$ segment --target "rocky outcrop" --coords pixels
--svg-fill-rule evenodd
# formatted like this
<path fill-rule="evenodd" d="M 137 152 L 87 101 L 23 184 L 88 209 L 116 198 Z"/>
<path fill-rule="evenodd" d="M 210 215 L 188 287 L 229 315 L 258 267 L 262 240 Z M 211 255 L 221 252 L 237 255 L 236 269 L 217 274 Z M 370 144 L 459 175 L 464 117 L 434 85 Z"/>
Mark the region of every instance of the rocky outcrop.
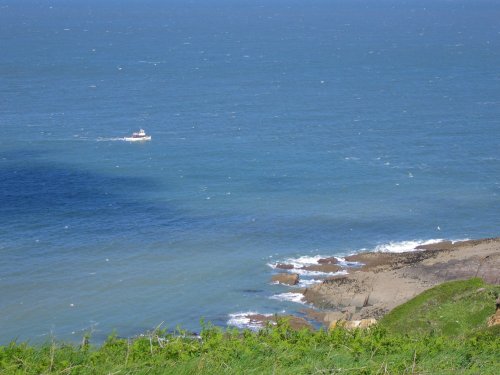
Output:
<path fill-rule="evenodd" d="M 498 325 L 500 324 L 500 297 L 499 297 L 496 302 L 496 311 L 494 315 L 493 315 L 489 318 L 487 323 L 489 327 L 493 326 Z"/>
<path fill-rule="evenodd" d="M 310 318 L 317 321 L 321 323 L 328 328 L 331 322 L 342 320 L 349 320 L 352 314 L 346 310 L 340 311 L 319 311 L 312 309 L 305 309 L 301 312 L 305 314 Z"/>
<path fill-rule="evenodd" d="M 414 249 L 421 250 L 432 250 L 449 251 L 469 246 L 469 247 L 473 247 L 479 245 L 490 244 L 498 242 L 499 238 L 485 238 L 487 239 L 468 240 L 451 242 L 453 241 L 443 241 L 436 243 L 424 245 L 419 245 Z"/>
<path fill-rule="evenodd" d="M 417 250 L 450 250 L 453 246 L 453 242 L 451 241 L 443 241 L 441 242 L 423 245 L 420 245 L 415 248 Z"/>
<path fill-rule="evenodd" d="M 364 253 L 346 257 L 346 260 L 360 262 L 364 264 L 360 269 L 350 269 L 348 275 L 327 278 L 320 284 L 313 285 L 304 291 L 304 300 L 321 309 L 341 311 L 349 307 L 354 308 L 354 313 L 345 320 L 360 320 L 368 318 L 374 318 L 378 319 L 397 306 L 405 302 L 431 287 L 446 281 L 479 277 L 488 283 L 499 284 L 500 278 L 498 272 L 500 268 L 500 239 L 489 239 L 481 241 L 467 241 L 455 243 L 444 242 L 440 245 L 434 243 L 432 248 L 424 251 L 417 251 L 402 253 Z"/>
<path fill-rule="evenodd" d="M 294 285 L 298 284 L 299 280 L 299 275 L 297 274 L 293 274 L 281 273 L 272 276 L 272 282 L 281 284 L 290 285 Z"/>
<path fill-rule="evenodd" d="M 380 272 L 391 269 L 391 270 L 401 268 L 409 265 L 418 263 L 426 259 L 434 258 L 439 254 L 440 250 L 429 250 L 427 251 L 415 251 L 399 253 L 384 253 L 372 252 L 356 254 L 346 257 L 346 260 L 352 262 L 357 262 L 362 264 L 361 271 L 365 271 Z"/>
<path fill-rule="evenodd" d="M 313 285 L 303 290 L 294 290 L 295 293 L 302 293 L 305 301 L 324 311 L 306 310 L 307 316 L 321 323 L 326 327 L 334 327 L 341 324 L 348 328 L 360 328 L 371 325 L 395 307 L 436 285 L 446 281 L 479 277 L 489 284 L 500 284 L 500 238 L 454 242 L 448 241 L 416 247 L 419 251 L 400 253 L 384 253 L 378 252 L 362 253 L 346 257 L 346 261 L 356 263 L 339 263 L 335 257 L 318 259 L 317 264 L 302 267 L 302 270 L 334 273 L 347 268 L 349 275 L 326 276 L 321 283 Z M 296 285 L 299 281 L 299 274 L 281 273 L 273 276 L 273 282 L 288 285 Z M 500 314 L 497 308 L 497 313 L 490 318 L 488 325 L 500 324 Z M 277 264 L 275 268 L 289 271 L 293 269 L 294 265 L 284 264 Z"/>

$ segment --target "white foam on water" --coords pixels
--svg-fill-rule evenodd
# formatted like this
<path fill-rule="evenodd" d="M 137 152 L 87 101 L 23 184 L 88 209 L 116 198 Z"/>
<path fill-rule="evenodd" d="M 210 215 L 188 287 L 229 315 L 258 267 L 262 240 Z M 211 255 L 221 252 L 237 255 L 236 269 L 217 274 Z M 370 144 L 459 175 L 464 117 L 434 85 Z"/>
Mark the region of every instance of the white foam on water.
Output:
<path fill-rule="evenodd" d="M 252 320 L 249 316 L 256 315 L 260 315 L 268 317 L 274 314 L 262 314 L 257 312 L 249 311 L 250 312 L 245 312 L 229 314 L 229 318 L 227 322 L 227 326 L 232 326 L 243 329 L 248 328 L 248 329 L 257 330 L 263 327 L 263 322 Z"/>
<path fill-rule="evenodd" d="M 437 243 L 444 241 L 443 239 L 431 239 L 426 241 L 420 240 L 403 241 L 395 242 L 391 242 L 383 244 L 378 245 L 372 250 L 375 252 L 382 252 L 399 253 L 403 252 L 414 251 L 417 246 L 432 244 Z"/>
<path fill-rule="evenodd" d="M 307 304 L 304 300 L 304 295 L 301 293 L 287 292 L 285 293 L 277 294 L 270 297 L 268 298 L 282 301 L 286 301 L 298 303 L 303 304 Z"/>
<path fill-rule="evenodd" d="M 268 263 L 268 266 L 274 269 L 275 269 L 278 263 L 280 264 L 284 264 L 291 265 L 295 268 L 300 268 L 304 266 L 317 265 L 319 260 L 323 258 L 325 258 L 326 257 L 321 255 L 317 255 L 315 256 L 303 256 L 296 258 L 288 258 L 278 262 L 274 263 Z M 297 270 L 293 270 L 294 273 Z"/>
<path fill-rule="evenodd" d="M 372 251 L 377 252 L 387 252 L 398 253 L 412 251 L 420 251 L 415 249 L 417 246 L 433 244 L 445 241 L 449 241 L 453 243 L 470 240 L 467 238 L 464 239 L 460 239 L 450 240 L 441 239 L 419 240 L 404 241 L 396 242 L 391 242 L 384 244 L 377 245 Z M 440 229 L 438 225 L 439 231 Z"/>
<path fill-rule="evenodd" d="M 124 137 L 120 137 L 106 138 L 100 137 L 96 139 L 96 141 L 101 142 L 118 141 L 124 141 L 125 139 Z"/>

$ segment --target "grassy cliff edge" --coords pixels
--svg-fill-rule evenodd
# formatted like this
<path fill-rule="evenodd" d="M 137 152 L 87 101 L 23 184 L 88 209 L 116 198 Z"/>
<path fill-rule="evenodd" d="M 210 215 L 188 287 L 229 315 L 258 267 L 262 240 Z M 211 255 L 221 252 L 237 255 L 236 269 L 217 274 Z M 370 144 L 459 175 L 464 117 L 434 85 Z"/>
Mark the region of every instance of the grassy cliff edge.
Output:
<path fill-rule="evenodd" d="M 199 337 L 185 336 L 181 331 L 176 336 L 157 330 L 137 339 L 122 339 L 113 335 L 100 347 L 85 344 L 79 346 L 62 343 L 51 342 L 38 346 L 15 342 L 0 347 L 0 374 L 9 374 L 197 374 L 243 373 L 248 374 L 401 374 L 405 373 L 420 374 L 495 374 L 500 373 L 498 354 L 500 350 L 500 326 L 487 327 L 487 318 L 495 312 L 495 300 L 500 292 L 500 286 L 486 284 L 480 279 L 448 282 L 428 290 L 393 310 L 371 329 L 350 331 L 339 328 L 329 331 L 293 331 L 284 320 L 257 332 L 220 329 L 206 324 Z"/>

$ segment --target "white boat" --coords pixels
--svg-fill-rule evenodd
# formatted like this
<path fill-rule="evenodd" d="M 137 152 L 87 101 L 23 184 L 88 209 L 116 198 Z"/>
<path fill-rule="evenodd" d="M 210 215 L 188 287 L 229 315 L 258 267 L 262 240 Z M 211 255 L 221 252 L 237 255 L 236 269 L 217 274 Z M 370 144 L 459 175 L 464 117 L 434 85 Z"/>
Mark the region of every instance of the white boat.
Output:
<path fill-rule="evenodd" d="M 125 137 L 124 140 L 127 141 L 131 142 L 142 141 L 149 141 L 151 140 L 151 136 L 150 135 L 146 135 L 145 131 L 142 129 L 140 129 L 139 132 L 135 132 L 129 137 Z"/>

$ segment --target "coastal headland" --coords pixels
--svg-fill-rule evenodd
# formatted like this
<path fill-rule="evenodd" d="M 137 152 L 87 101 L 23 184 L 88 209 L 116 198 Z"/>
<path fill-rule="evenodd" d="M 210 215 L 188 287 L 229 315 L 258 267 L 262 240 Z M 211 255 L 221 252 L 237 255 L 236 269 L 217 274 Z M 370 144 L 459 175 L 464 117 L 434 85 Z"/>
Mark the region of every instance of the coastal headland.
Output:
<path fill-rule="evenodd" d="M 361 321 L 369 324 L 379 319 L 393 309 L 426 290 L 447 281 L 467 279 L 477 277 L 490 284 L 500 284 L 500 237 L 487 239 L 452 242 L 448 241 L 418 246 L 412 251 L 399 253 L 369 252 L 348 256 L 342 261 L 335 257 L 319 259 L 316 265 L 308 266 L 307 269 L 322 272 L 346 271 L 346 274 L 326 277 L 319 283 L 302 289 L 295 288 L 292 292 L 303 294 L 303 301 L 313 306 L 302 310 L 308 318 L 318 321 L 326 327 L 333 327 L 340 321 L 359 325 Z M 276 272 L 294 275 L 297 270 L 291 264 L 276 264 Z"/>
<path fill-rule="evenodd" d="M 500 238 L 456 243 L 444 242 L 405 253 L 362 253 L 339 260 L 334 258 L 319 259 L 314 268 L 321 269 L 322 265 L 329 265 L 328 269 L 347 269 L 348 275 L 325 278 L 322 282 L 301 291 L 301 296 L 316 307 L 306 310 L 310 318 L 321 321 L 329 330 L 315 330 L 308 320 L 297 316 L 281 317 L 265 314 L 246 314 L 245 319 L 256 329 L 259 324 L 265 328 L 254 332 L 250 330 L 224 329 L 206 323 L 198 336 L 182 330 L 167 332 L 159 327 L 133 338 L 121 338 L 112 333 L 102 345 L 94 346 L 85 335 L 80 346 L 51 340 L 41 345 L 13 342 L 0 348 L 0 373 L 5 374 L 88 374 L 113 373 L 142 374 L 146 372 L 159 374 L 240 374 L 252 372 L 262 374 L 452 374 L 498 374 L 498 355 L 500 348 L 500 292 L 498 273 L 500 257 Z M 297 290 L 296 276 L 288 278 L 273 278 L 275 282 Z M 352 330 L 369 326 L 394 307 L 391 311 L 370 329 Z M 296 272 L 296 268 L 285 265 L 278 270 Z"/>

